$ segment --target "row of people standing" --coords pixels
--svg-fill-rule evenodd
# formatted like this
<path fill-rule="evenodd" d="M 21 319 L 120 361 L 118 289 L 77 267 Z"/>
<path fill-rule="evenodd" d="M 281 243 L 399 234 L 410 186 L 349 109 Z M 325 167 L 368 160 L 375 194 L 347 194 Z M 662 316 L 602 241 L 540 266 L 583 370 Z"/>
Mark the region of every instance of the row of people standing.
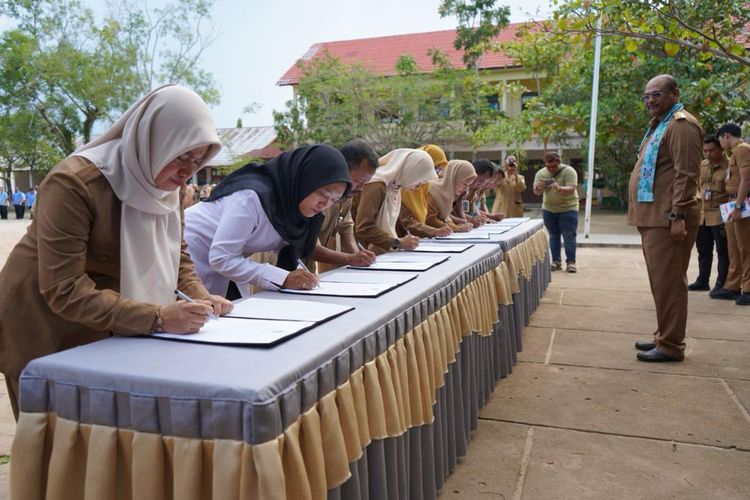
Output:
<path fill-rule="evenodd" d="M 29 209 L 30 215 L 33 219 L 33 209 L 36 198 L 36 188 L 32 187 L 26 194 L 17 187 L 9 195 L 4 186 L 0 183 L 0 219 L 8 220 L 8 208 L 12 205 L 14 209 L 16 219 L 23 219 L 27 208 Z"/>
<path fill-rule="evenodd" d="M 750 193 L 750 146 L 742 140 L 740 125 L 729 123 L 722 126 L 715 135 L 705 136 L 703 143 L 704 159 L 701 164 L 697 197 L 701 206 L 701 215 L 695 244 L 698 252 L 699 274 L 695 282 L 687 286 L 690 291 L 710 290 L 710 297 L 714 299 L 734 300 L 737 305 L 750 305 L 750 214 L 742 212 L 741 208 Z M 731 212 L 725 224 L 722 218 L 719 205 L 735 200 L 736 209 Z M 717 276 L 714 288 L 709 287 L 714 245 L 717 253 Z"/>

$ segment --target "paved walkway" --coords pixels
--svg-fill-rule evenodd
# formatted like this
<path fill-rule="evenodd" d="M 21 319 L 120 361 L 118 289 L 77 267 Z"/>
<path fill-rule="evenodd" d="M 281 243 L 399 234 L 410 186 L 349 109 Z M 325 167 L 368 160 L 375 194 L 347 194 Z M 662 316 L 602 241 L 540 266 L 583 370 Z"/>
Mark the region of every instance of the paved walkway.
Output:
<path fill-rule="evenodd" d="M 710 299 L 706 292 L 691 292 L 686 361 L 674 364 L 649 364 L 636 361 L 633 341 L 648 339 L 655 328 L 655 314 L 640 248 L 581 248 L 578 255 L 578 274 L 553 273 L 553 281 L 524 333 L 524 350 L 511 376 L 497 384 L 492 398 L 481 412 L 479 428 L 472 436 L 469 453 L 443 487 L 441 498 L 572 499 L 746 499 L 750 497 L 750 334 L 750 308 Z M 694 279 L 698 268 L 695 257 L 689 276 Z"/>
<path fill-rule="evenodd" d="M 668 499 L 748 498 L 750 490 L 750 344 L 750 309 L 708 299 L 707 293 L 691 293 L 686 362 L 675 364 L 646 364 L 635 361 L 634 340 L 648 339 L 655 326 L 655 316 L 640 248 L 579 248 L 578 274 L 554 273 L 552 283 L 524 335 L 524 350 L 512 375 L 498 383 L 492 398 L 481 412 L 480 426 L 471 439 L 469 453 L 443 487 L 441 498 L 570 499 Z M 624 226 L 624 214 L 594 212 L 592 234 L 602 230 L 617 231 L 611 237 L 619 241 L 638 233 Z M 4 384 L 0 384 L 0 457 L 8 455 L 15 426 L 6 400 Z M 0 267 L 29 221 L 0 221 Z M 0 499 L 8 497 L 7 465 L 0 465 Z M 689 278 L 696 276 L 695 256 Z"/>

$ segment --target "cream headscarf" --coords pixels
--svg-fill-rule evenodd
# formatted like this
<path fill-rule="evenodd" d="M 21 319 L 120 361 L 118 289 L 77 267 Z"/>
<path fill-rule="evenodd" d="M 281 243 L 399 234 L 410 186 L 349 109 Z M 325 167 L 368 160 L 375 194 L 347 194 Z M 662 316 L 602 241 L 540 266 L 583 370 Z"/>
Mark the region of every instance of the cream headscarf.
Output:
<path fill-rule="evenodd" d="M 452 160 L 447 163 L 442 178 L 429 182 L 429 193 L 435 201 L 439 208 L 440 213 L 439 216 L 444 219 L 451 213 L 455 200 L 457 197 L 455 191 L 458 184 L 462 182 L 470 182 L 478 176 L 471 162 L 463 160 Z"/>
<path fill-rule="evenodd" d="M 204 162 L 216 155 L 221 147 L 208 107 L 196 93 L 183 87 L 168 85 L 152 91 L 133 104 L 103 135 L 78 149 L 70 156 L 81 156 L 91 161 L 100 169 L 121 202 L 120 247 L 120 294 L 128 299 L 160 305 L 166 305 L 175 301 L 174 291 L 177 285 L 181 245 L 180 199 L 178 191 L 162 191 L 155 186 L 154 180 L 161 170 L 177 157 L 198 147 L 209 146 Z"/>
<path fill-rule="evenodd" d="M 437 178 L 433 166 L 432 158 L 426 152 L 413 149 L 395 149 L 379 159 L 380 166 L 370 182 L 383 182 L 386 186 L 386 192 L 385 199 L 375 222 L 378 228 L 396 238 L 396 224 L 401 207 L 400 188 L 413 186 Z"/>

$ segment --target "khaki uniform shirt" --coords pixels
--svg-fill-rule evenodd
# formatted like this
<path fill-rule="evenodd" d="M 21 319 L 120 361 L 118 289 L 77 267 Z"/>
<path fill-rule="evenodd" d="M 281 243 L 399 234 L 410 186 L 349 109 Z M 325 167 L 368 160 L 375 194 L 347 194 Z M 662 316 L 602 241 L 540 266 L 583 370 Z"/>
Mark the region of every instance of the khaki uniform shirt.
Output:
<path fill-rule="evenodd" d="M 697 225 L 700 215 L 700 206 L 695 196 L 698 189 L 699 174 L 702 157 L 703 131 L 697 119 L 689 113 L 683 110 L 676 113 L 662 137 L 657 155 L 653 189 L 655 202 L 643 203 L 637 202 L 637 191 L 641 166 L 646 150 L 648 139 L 644 140 L 639 151 L 637 161 L 631 175 L 629 185 L 629 203 L 627 221 L 629 225 L 643 227 L 670 227 L 669 213 L 675 212 L 683 214 L 688 225 Z M 657 123 L 655 119 L 651 121 L 648 138 L 652 134 Z"/>
<path fill-rule="evenodd" d="M 385 200 L 387 186 L 382 182 L 369 182 L 364 185 L 358 201 L 355 222 L 355 233 L 357 240 L 377 254 L 381 254 L 390 251 L 393 243 L 394 237 L 383 231 L 376 225 L 376 221 Z"/>
<path fill-rule="evenodd" d="M 736 144 L 731 151 L 731 157 L 729 161 L 729 171 L 725 186 L 726 192 L 732 195 L 737 195 L 740 183 L 740 169 L 745 168 L 750 168 L 750 144 L 746 143 L 743 141 Z"/>
<path fill-rule="evenodd" d="M 101 171 L 83 157 L 71 157 L 58 164 L 48 175 L 39 188 L 37 214 L 25 235 L 12 251 L 0 275 L 0 371 L 12 377 L 17 377 L 28 362 L 35 358 L 105 338 L 111 335 L 141 335 L 149 333 L 156 317 L 157 306 L 124 298 L 119 293 L 120 259 L 120 226 L 121 204 Z M 178 288 L 196 299 L 207 299 L 209 294 L 198 277 L 183 241 L 178 274 Z"/>
<path fill-rule="evenodd" d="M 523 211 L 522 193 L 526 190 L 526 185 L 524 176 L 519 174 L 506 177 L 506 181 L 495 189 L 496 196 L 492 208 L 492 213 L 500 212 L 504 213 L 506 217 L 523 217 Z"/>
<path fill-rule="evenodd" d="M 717 165 L 712 165 L 709 160 L 705 159 L 701 162 L 700 183 L 697 197 L 700 201 L 702 209 L 700 220 L 700 225 L 713 226 L 723 225 L 719 205 L 730 200 L 728 194 L 726 193 L 725 184 L 728 171 L 728 160 L 724 159 Z M 711 200 L 706 200 L 705 198 L 708 190 L 711 194 Z"/>
<path fill-rule="evenodd" d="M 336 234 L 343 236 L 354 232 L 354 224 L 351 213 L 352 205 L 352 197 L 347 197 L 339 200 L 323 212 L 325 218 L 319 234 L 319 241 L 321 245 L 332 250 L 336 250 Z"/>

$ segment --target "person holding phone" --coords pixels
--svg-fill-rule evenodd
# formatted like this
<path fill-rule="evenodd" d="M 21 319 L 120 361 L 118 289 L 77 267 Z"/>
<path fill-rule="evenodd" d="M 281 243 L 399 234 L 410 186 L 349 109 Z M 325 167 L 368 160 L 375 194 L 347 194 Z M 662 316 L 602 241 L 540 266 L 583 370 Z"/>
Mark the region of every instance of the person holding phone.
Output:
<path fill-rule="evenodd" d="M 577 273 L 576 262 L 576 236 L 578 221 L 579 200 L 577 190 L 577 173 L 573 167 L 561 163 L 560 156 L 554 152 L 550 152 L 544 155 L 545 168 L 540 169 L 535 176 L 533 190 L 535 194 L 543 196 L 543 219 L 550 238 L 550 248 L 552 255 L 552 271 L 562 270 L 561 257 L 561 240 L 564 241 L 566 260 L 566 271 L 570 273 Z"/>

